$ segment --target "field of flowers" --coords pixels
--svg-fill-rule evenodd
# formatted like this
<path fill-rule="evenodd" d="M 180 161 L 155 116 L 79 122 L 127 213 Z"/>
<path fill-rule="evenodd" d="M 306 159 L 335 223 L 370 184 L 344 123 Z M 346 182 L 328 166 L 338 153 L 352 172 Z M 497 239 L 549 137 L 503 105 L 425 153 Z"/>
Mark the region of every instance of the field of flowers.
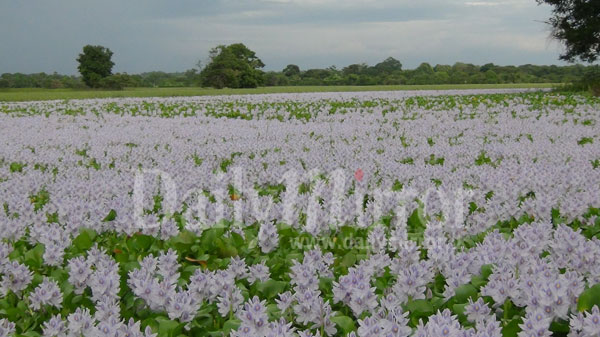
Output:
<path fill-rule="evenodd" d="M 600 98 L 513 90 L 465 90 L 450 92 L 367 92 L 164 98 L 136 98 L 0 103 L 0 336 L 300 336 L 454 336 L 477 337 L 506 336 L 600 336 Z"/>

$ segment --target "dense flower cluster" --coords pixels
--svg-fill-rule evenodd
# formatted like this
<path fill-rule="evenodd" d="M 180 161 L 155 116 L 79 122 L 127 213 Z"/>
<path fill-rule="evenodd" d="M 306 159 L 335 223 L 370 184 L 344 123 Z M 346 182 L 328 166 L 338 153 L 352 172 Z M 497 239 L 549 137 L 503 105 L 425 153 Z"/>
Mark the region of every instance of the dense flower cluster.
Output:
<path fill-rule="evenodd" d="M 582 293 L 600 282 L 600 193 L 600 156 L 597 99 L 549 94 L 477 95 L 486 92 L 457 92 L 462 95 L 411 93 L 364 93 L 144 99 L 120 99 L 0 104 L 0 170 L 0 306 L 46 317 L 43 321 L 17 321 L 15 310 L 0 310 L 0 337 L 28 331 L 46 336 L 156 336 L 159 323 L 181 324 L 182 335 L 205 324 L 231 329 L 231 336 L 356 336 L 424 336 L 499 337 L 507 324 L 520 329 L 519 336 L 551 336 L 553 324 L 569 325 L 569 337 L 600 336 L 600 313 L 597 305 L 579 313 L 578 300 Z M 204 252 L 202 245 L 214 247 L 214 251 Z"/>

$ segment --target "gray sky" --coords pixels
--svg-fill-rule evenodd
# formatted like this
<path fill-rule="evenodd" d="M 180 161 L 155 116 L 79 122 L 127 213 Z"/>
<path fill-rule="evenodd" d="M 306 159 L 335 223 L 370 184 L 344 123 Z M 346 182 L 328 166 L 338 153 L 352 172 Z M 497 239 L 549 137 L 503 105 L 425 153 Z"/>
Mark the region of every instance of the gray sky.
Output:
<path fill-rule="evenodd" d="M 85 44 L 98 44 L 108 47 L 114 52 L 115 72 L 136 73 L 155 70 L 180 71 L 193 68 L 198 60 L 207 60 L 209 50 L 216 45 L 242 42 L 257 53 L 266 65 L 266 70 L 280 70 L 290 63 L 299 65 L 302 69 L 338 66 L 364 62 L 372 65 L 390 56 L 399 59 L 406 68 L 413 68 L 422 62 L 452 64 L 458 61 L 480 64 L 491 62 L 498 64 L 559 64 L 560 45 L 548 38 L 549 28 L 541 22 L 550 17 L 550 7 L 538 6 L 535 0 L 151 0 L 1 0 L 0 5 L 0 72 L 57 72 L 67 74 L 77 74 L 76 58 Z"/>

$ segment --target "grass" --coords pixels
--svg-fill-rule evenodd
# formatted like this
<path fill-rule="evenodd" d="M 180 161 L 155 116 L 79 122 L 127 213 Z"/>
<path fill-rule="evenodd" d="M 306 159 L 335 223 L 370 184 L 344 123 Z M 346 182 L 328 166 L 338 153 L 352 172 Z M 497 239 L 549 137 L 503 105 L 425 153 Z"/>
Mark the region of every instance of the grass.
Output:
<path fill-rule="evenodd" d="M 558 84 L 540 83 L 525 83 L 523 84 L 472 84 L 458 85 L 454 84 L 448 85 L 389 85 L 367 86 L 297 86 L 275 87 L 264 87 L 252 89 L 218 89 L 193 87 L 173 88 L 129 88 L 120 91 L 102 90 L 52 89 L 28 89 L 0 89 L 0 101 L 20 101 L 53 100 L 82 99 L 118 97 L 157 97 L 180 96 L 199 96 L 222 95 L 249 94 L 290 93 L 327 92 L 370 91 L 422 90 L 483 89 L 528 88 L 554 88 Z"/>

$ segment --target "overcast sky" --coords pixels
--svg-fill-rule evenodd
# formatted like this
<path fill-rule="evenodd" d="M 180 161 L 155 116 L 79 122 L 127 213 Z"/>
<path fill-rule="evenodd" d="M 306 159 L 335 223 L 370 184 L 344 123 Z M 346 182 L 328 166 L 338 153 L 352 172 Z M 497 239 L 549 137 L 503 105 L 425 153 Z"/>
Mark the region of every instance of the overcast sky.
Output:
<path fill-rule="evenodd" d="M 400 60 L 406 68 L 414 68 L 422 62 L 450 64 L 460 61 L 482 65 L 491 62 L 502 65 L 513 64 L 559 64 L 560 45 L 548 38 L 549 28 L 542 22 L 550 16 L 550 7 L 538 5 L 534 0 L 226 0 L 0 0 L 0 72 L 57 72 L 67 74 L 77 74 L 76 58 L 85 44 L 100 44 L 114 51 L 115 72 L 136 73 L 155 70 L 182 71 L 195 67 L 198 60 L 206 61 L 210 49 L 216 45 L 242 42 L 257 53 L 266 65 L 266 70 L 281 70 L 288 64 L 297 64 L 303 69 L 345 65 L 364 62 L 373 65 L 390 56 Z"/>

